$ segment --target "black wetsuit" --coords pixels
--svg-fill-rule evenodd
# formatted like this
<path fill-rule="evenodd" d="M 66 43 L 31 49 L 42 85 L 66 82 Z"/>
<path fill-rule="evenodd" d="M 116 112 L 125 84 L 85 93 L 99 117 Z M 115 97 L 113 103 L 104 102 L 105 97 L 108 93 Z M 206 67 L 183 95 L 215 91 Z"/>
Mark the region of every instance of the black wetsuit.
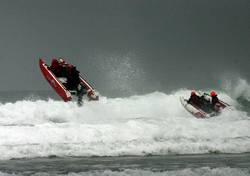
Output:
<path fill-rule="evenodd" d="M 51 66 L 47 68 L 57 77 L 60 77 L 60 73 L 61 74 L 59 65 L 55 66 Z"/>
<path fill-rule="evenodd" d="M 189 100 L 187 102 L 193 105 L 198 107 L 204 111 L 208 113 L 210 113 L 212 109 L 211 108 L 210 102 L 205 99 L 204 96 L 198 97 L 200 96 L 194 95 L 192 96 L 191 96 Z"/>
<path fill-rule="evenodd" d="M 220 102 L 219 101 L 218 97 L 216 96 L 218 95 L 212 97 L 212 106 L 214 107 L 216 103 Z"/>
<path fill-rule="evenodd" d="M 211 108 L 214 110 L 212 111 L 219 112 L 220 110 L 220 105 L 218 106 L 215 104 L 219 103 L 219 100 L 217 96 L 218 95 L 212 97 Z"/>
<path fill-rule="evenodd" d="M 191 95 L 191 96 L 187 102 L 191 104 L 193 104 L 199 106 L 201 102 L 200 97 L 199 97 L 196 95 Z"/>
<path fill-rule="evenodd" d="M 67 84 L 66 85 L 67 89 L 72 90 L 76 90 L 78 85 L 79 85 L 80 82 L 79 73 L 76 69 L 75 67 L 72 67 L 69 71 L 66 76 L 67 80 Z"/>
<path fill-rule="evenodd" d="M 58 64 L 56 65 L 52 65 L 49 67 L 49 71 L 50 69 L 56 77 L 67 77 L 67 67 L 64 65 Z"/>
<path fill-rule="evenodd" d="M 80 71 L 76 70 L 76 67 L 72 67 L 67 75 L 67 79 L 66 88 L 69 90 L 76 90 L 78 98 L 78 105 L 82 105 L 82 98 L 85 93 L 86 95 L 86 90 L 82 84 L 81 85 L 81 81 L 79 76 L 79 72 Z"/>
<path fill-rule="evenodd" d="M 205 99 L 204 95 L 202 96 L 201 97 L 201 109 L 207 113 L 211 113 L 213 110 L 213 108 L 211 108 L 211 104 L 209 100 Z"/>

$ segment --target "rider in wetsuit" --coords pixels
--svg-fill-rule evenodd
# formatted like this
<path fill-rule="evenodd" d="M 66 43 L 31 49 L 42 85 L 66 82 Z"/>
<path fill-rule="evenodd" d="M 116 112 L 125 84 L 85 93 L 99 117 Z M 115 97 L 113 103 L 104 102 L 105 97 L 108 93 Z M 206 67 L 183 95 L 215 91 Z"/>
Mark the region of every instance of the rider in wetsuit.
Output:
<path fill-rule="evenodd" d="M 71 66 L 66 69 L 68 69 L 68 73 L 66 78 L 67 78 L 66 88 L 70 90 L 75 90 L 77 92 L 78 100 L 78 105 L 82 105 L 82 99 L 83 95 L 87 93 L 87 91 L 83 84 L 81 82 L 79 72 L 76 68 L 75 66 Z"/>
<path fill-rule="evenodd" d="M 72 65 L 65 62 L 63 58 L 59 58 L 59 60 L 55 59 L 52 59 L 51 65 L 49 68 L 54 74 L 57 77 L 64 77 L 67 79 L 66 83 L 64 83 L 65 88 L 71 91 L 76 91 L 76 94 L 78 98 L 78 105 L 80 106 L 82 105 L 82 101 L 83 95 L 87 93 L 87 91 L 83 84 L 81 82 L 79 72 L 76 68 L 76 67 Z"/>
<path fill-rule="evenodd" d="M 213 110 L 217 112 L 220 110 L 220 105 L 219 100 L 215 91 L 211 91 L 210 94 L 211 98 L 212 96 L 211 105 Z"/>
<path fill-rule="evenodd" d="M 201 102 L 200 98 L 201 97 L 197 96 L 195 91 L 193 91 L 192 90 L 191 95 L 188 101 L 187 102 L 191 104 L 193 104 L 199 106 Z"/>

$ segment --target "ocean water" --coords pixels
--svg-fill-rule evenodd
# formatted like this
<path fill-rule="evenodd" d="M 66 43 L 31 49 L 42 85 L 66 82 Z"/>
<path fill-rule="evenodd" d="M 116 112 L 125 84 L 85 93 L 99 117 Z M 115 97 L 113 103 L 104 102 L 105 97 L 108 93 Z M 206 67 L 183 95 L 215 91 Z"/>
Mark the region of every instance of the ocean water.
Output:
<path fill-rule="evenodd" d="M 83 107 L 78 107 L 74 102 L 66 103 L 60 101 L 56 95 L 50 92 L 2 92 L 0 108 L 0 175 L 250 175 L 250 123 L 248 93 L 235 96 L 227 91 L 219 91 L 219 97 L 230 104 L 230 108 L 226 109 L 217 117 L 206 119 L 196 119 L 183 108 L 179 101 L 180 96 L 189 97 L 190 90 L 183 89 L 171 93 L 155 92 L 143 95 L 118 98 L 109 98 L 102 95 L 99 102 L 85 102 Z M 239 101 L 239 97 L 245 102 Z"/>
<path fill-rule="evenodd" d="M 249 175 L 250 173 L 249 167 L 250 161 L 250 154 L 222 154 L 182 155 L 149 156 L 142 157 L 140 156 L 105 157 L 67 157 L 61 158 L 55 157 L 47 158 L 17 159 L 0 161 L 0 168 L 2 175 L 196 175 Z"/>

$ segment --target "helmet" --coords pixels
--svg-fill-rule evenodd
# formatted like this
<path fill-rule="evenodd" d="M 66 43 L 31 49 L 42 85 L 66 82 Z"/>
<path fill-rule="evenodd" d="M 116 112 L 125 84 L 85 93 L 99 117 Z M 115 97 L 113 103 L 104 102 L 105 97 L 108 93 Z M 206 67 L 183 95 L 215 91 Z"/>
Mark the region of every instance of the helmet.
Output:
<path fill-rule="evenodd" d="M 217 95 L 215 91 L 211 91 L 210 94 L 211 97 L 213 97 Z"/>
<path fill-rule="evenodd" d="M 65 64 L 66 63 L 64 59 L 61 57 L 59 59 L 59 63 L 61 64 Z"/>
<path fill-rule="evenodd" d="M 193 90 L 192 92 L 191 90 L 191 96 L 197 95 L 195 94 L 197 93 Z"/>

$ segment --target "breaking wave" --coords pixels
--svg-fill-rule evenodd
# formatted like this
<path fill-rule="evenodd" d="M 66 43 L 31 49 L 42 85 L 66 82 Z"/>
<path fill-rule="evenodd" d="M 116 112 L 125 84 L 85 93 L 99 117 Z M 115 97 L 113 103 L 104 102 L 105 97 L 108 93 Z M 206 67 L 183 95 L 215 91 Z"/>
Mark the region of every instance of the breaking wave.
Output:
<path fill-rule="evenodd" d="M 239 105 L 238 107 L 242 110 L 248 112 L 249 116 L 250 114 L 250 87 L 249 83 L 245 80 L 240 78 L 236 78 L 234 79 L 227 79 L 227 81 L 225 81 L 224 87 L 223 87 L 226 92 L 232 97 L 238 101 Z"/>
<path fill-rule="evenodd" d="M 234 79 L 225 81 L 224 89 L 229 93 L 235 98 L 240 98 L 240 97 L 244 98 L 249 101 L 250 101 L 250 87 L 249 83 L 246 80 L 238 78 L 236 79 Z"/>
<path fill-rule="evenodd" d="M 46 101 L 42 100 L 24 100 L 13 103 L 0 104 L 0 159 L 41 157 L 56 156 L 110 156 L 133 155 L 163 155 L 172 153 L 181 154 L 208 153 L 218 152 L 221 153 L 233 153 L 250 152 L 250 118 L 246 112 L 238 110 L 226 110 L 219 116 L 215 118 L 205 119 L 196 119 L 183 108 L 179 101 L 180 96 L 189 96 L 190 91 L 186 90 L 181 90 L 171 94 L 166 94 L 158 92 L 140 96 L 134 96 L 126 98 L 110 98 L 102 97 L 100 101 L 96 102 L 86 102 L 83 107 L 79 107 L 74 103 L 66 103 L 50 99 Z M 234 106 L 238 103 L 226 94 L 220 93 L 219 97 Z"/>

